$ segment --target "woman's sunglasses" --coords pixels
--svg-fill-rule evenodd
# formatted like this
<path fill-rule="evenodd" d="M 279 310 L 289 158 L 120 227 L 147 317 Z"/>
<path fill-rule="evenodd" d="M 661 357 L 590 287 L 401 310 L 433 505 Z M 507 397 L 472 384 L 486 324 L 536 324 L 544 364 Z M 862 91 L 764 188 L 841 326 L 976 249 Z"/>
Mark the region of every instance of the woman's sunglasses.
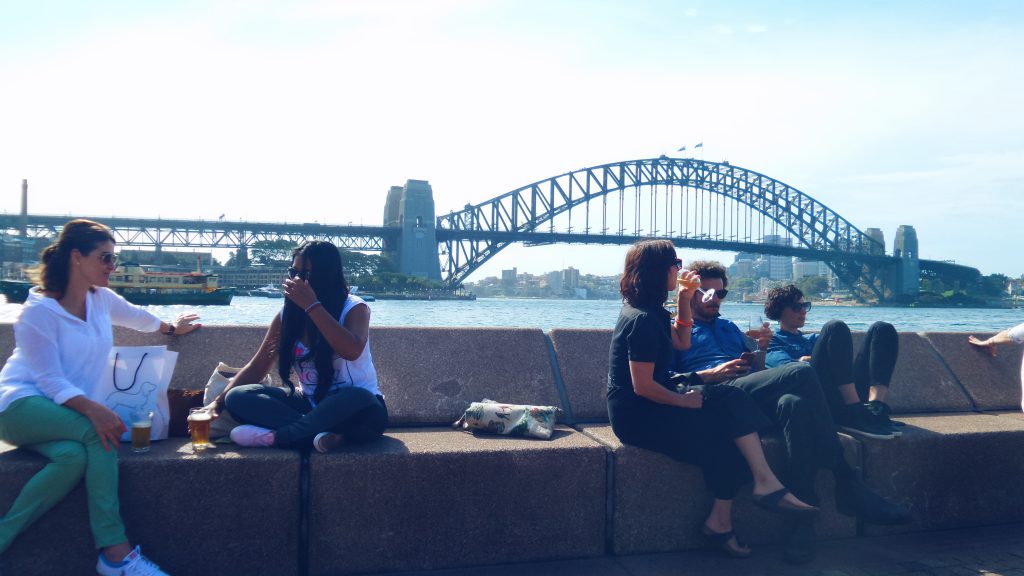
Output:
<path fill-rule="evenodd" d="M 803 312 L 808 312 L 812 307 L 812 302 L 803 302 L 801 303 L 795 303 L 790 305 L 790 309 L 796 313 Z"/>
<path fill-rule="evenodd" d="M 115 253 L 109 252 L 104 252 L 99 255 L 99 258 L 104 265 L 111 266 L 116 266 L 118 261 L 118 257 Z"/>
<path fill-rule="evenodd" d="M 310 271 L 305 271 L 298 269 L 294 267 L 289 267 L 287 271 L 289 278 L 296 278 L 302 280 L 306 280 L 310 275 Z"/>

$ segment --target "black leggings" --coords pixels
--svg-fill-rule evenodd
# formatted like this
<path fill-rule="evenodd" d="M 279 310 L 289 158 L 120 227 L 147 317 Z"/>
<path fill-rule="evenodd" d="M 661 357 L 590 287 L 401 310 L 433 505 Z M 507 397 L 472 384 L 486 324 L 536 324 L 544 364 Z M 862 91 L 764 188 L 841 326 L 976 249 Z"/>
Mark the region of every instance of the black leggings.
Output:
<path fill-rule="evenodd" d="M 871 385 L 889 386 L 898 354 L 898 334 L 891 324 L 884 322 L 871 324 L 855 359 L 853 355 L 852 337 L 848 327 L 843 321 L 831 320 L 823 326 L 813 349 L 811 363 L 817 374 L 833 414 L 845 404 L 839 389 L 841 385 L 854 383 L 858 397 L 862 402 L 868 400 Z"/>
<path fill-rule="evenodd" d="M 346 442 L 368 442 L 379 438 L 387 427 L 388 415 L 383 397 L 374 395 L 366 389 L 355 387 L 344 387 L 327 396 L 314 407 L 303 395 L 280 388 L 268 387 L 258 384 L 233 387 L 225 397 L 225 407 L 240 422 L 275 430 L 275 447 L 296 447 L 309 446 L 314 436 L 322 432 L 332 432 L 344 435 Z"/>
<path fill-rule="evenodd" d="M 705 402 L 702 409 L 689 409 L 660 404 L 627 392 L 610 391 L 608 401 L 609 416 L 614 433 L 623 443 L 663 453 L 674 459 L 702 467 L 707 487 L 717 499 L 732 500 L 741 486 L 753 480 L 749 466 L 734 443 L 735 439 L 772 425 L 745 393 L 738 389 L 725 386 L 710 385 L 705 387 Z"/>

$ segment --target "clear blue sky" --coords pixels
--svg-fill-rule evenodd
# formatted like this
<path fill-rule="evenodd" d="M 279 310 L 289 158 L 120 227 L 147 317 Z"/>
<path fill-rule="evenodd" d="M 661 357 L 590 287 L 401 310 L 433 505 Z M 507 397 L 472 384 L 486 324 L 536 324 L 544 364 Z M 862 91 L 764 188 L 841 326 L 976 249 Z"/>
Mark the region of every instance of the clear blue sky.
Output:
<path fill-rule="evenodd" d="M 1024 33 L 1024 4 L 1014 1 L 793 2 L 667 1 L 231 1 L 0 1 L 0 210 L 18 211 L 21 179 L 30 181 L 32 213 L 180 217 L 380 224 L 387 188 L 411 178 L 431 181 L 438 213 L 491 198 L 519 186 L 588 165 L 667 154 L 702 141 L 705 160 L 722 160 L 772 176 L 815 197 L 861 228 L 879 227 L 890 241 L 900 223 L 916 226 L 924 258 L 947 259 L 1018 277 L 1024 270 L 1016 243 L 1024 206 Z M 489 262 L 476 277 L 514 266 L 533 274 L 571 265 L 590 273 L 613 274 L 621 270 L 623 248 L 555 246 L 507 249 Z M 701 253 L 730 261 L 730 252 Z"/>

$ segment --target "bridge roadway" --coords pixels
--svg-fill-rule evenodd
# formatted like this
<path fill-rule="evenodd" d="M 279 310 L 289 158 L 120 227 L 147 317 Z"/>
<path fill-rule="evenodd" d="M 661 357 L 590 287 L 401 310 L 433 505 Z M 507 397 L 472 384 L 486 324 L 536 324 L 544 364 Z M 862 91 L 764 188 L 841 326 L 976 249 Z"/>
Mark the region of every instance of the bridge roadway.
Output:
<path fill-rule="evenodd" d="M 259 241 L 287 240 L 299 243 L 308 239 L 328 240 L 342 248 L 360 251 L 383 251 L 388 244 L 396 241 L 402 232 L 400 227 L 271 222 L 236 222 L 220 220 L 158 219 L 87 216 L 110 226 L 119 245 L 138 247 L 211 248 L 237 249 L 250 246 Z M 451 240 L 485 240 L 499 242 L 521 242 L 531 246 L 560 243 L 618 245 L 630 245 L 643 237 L 633 235 L 554 232 L 509 232 L 438 228 L 435 232 L 439 243 Z M 824 261 L 844 260 L 850 256 L 846 253 L 756 242 L 722 240 L 703 235 L 670 238 L 680 248 L 732 251 L 808 258 Z M 17 214 L 0 214 L 0 230 L 11 235 L 19 234 L 23 226 L 30 238 L 54 237 L 71 216 L 65 215 L 29 215 L 25 218 Z M 969 280 L 977 278 L 977 269 L 945 261 L 921 259 L 920 266 L 922 271 Z M 860 262 L 883 265 L 894 263 L 899 259 L 892 256 L 858 254 L 857 258 Z"/>

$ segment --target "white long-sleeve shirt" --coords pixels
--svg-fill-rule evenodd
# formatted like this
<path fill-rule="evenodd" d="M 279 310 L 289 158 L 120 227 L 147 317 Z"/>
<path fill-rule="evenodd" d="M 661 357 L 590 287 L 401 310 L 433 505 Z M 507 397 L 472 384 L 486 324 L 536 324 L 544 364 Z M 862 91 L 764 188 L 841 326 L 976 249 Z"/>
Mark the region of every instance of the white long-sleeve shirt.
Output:
<path fill-rule="evenodd" d="M 146 332 L 159 330 L 161 320 L 144 309 L 134 306 L 109 289 L 100 287 L 86 294 L 86 321 L 82 320 L 67 312 L 56 299 L 43 295 L 36 287 L 32 289 L 14 325 L 15 350 L 0 372 L 0 412 L 4 411 L 16 400 L 31 396 L 45 396 L 59 405 L 78 395 L 87 395 L 99 381 L 108 364 L 109 353 L 113 344 L 112 324 Z"/>

